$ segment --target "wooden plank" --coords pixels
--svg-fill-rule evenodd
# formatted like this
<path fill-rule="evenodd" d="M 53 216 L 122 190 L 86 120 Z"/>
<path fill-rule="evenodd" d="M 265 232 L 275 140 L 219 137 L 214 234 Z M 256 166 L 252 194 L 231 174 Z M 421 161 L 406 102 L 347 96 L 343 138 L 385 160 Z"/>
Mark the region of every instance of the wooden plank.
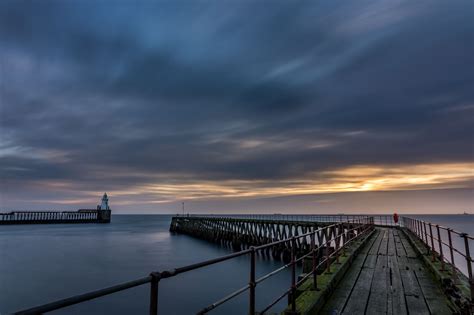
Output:
<path fill-rule="evenodd" d="M 375 275 L 372 280 L 369 298 L 367 306 L 366 314 L 371 314 L 375 315 L 380 314 L 387 314 L 388 298 L 389 293 L 388 289 L 388 285 L 390 281 L 388 272 L 387 264 L 387 260 L 388 256 L 380 254 L 379 253 L 375 270 Z M 387 240 L 387 234 L 383 238 Z"/>
<path fill-rule="evenodd" d="M 450 309 L 447 304 L 447 300 L 444 296 L 442 290 L 438 287 L 429 274 L 427 270 L 415 270 L 416 275 L 426 302 L 428 306 L 430 313 L 439 315 L 450 314 L 454 313 Z"/>
<path fill-rule="evenodd" d="M 430 314 L 422 292 L 417 280 L 414 270 L 407 270 L 401 269 L 400 272 L 402 282 L 405 295 L 405 298 L 407 303 L 407 307 L 409 314 Z"/>
<path fill-rule="evenodd" d="M 377 255 L 380 245 L 380 244 L 382 240 L 386 229 L 380 229 L 378 234 L 377 239 L 373 246 L 372 247 L 369 252 L 370 255 Z"/>
<path fill-rule="evenodd" d="M 396 251 L 394 237 L 394 229 L 390 229 L 388 233 L 388 240 L 387 251 L 387 255 L 391 256 L 395 256 L 396 255 Z"/>
<path fill-rule="evenodd" d="M 380 230 L 378 229 L 376 229 L 369 242 L 368 245 L 361 249 L 360 254 L 363 254 L 365 261 L 365 257 L 369 252 L 375 246 L 375 242 L 377 241 L 380 234 Z"/>
<path fill-rule="evenodd" d="M 413 270 L 405 270 L 401 269 L 400 272 L 401 277 L 403 285 L 405 295 L 408 296 L 420 296 L 422 295 L 421 288 L 420 288 Z"/>
<path fill-rule="evenodd" d="M 368 268 L 373 269 L 375 268 L 377 259 L 377 255 L 369 254 L 368 254 L 366 259 L 364 263 L 364 268 Z"/>
<path fill-rule="evenodd" d="M 385 229 L 380 229 L 380 231 L 375 242 L 370 250 L 364 263 L 364 268 L 375 268 L 377 259 L 377 254 L 379 250 L 385 231 Z"/>
<path fill-rule="evenodd" d="M 406 252 L 406 257 L 403 257 L 403 264 L 400 264 L 405 275 L 411 275 L 407 278 L 403 278 L 407 305 L 410 313 L 428 313 L 447 314 L 451 313 L 447 307 L 443 292 L 435 290 L 436 286 L 433 280 L 425 277 L 429 274 L 422 262 L 421 262 L 411 244 L 404 233 L 399 233 L 401 242 Z M 422 279 L 423 286 L 426 288 L 424 291 L 418 280 Z M 417 277 L 423 275 L 423 279 Z M 424 295 L 426 290 L 427 296 Z"/>
<path fill-rule="evenodd" d="M 353 263 L 346 274 L 345 274 L 343 279 L 336 289 L 332 294 L 330 298 L 323 308 L 322 314 L 339 314 L 343 310 L 350 295 L 358 278 L 366 256 L 364 254 L 363 257 L 358 256 Z"/>
<path fill-rule="evenodd" d="M 327 304 L 322 310 L 321 314 L 382 314 L 397 315 L 420 314 L 438 314 L 443 315 L 452 313 L 442 292 L 426 268 L 418 258 L 414 250 L 402 232 L 392 229 L 381 228 L 379 234 L 374 236 L 370 246 L 365 246 L 362 251 L 364 254 L 358 257 L 334 292 Z"/>
<path fill-rule="evenodd" d="M 409 312 L 409 314 L 418 315 L 428 315 L 430 314 L 428 309 L 424 301 L 418 297 L 412 296 L 405 296 L 406 301 Z"/>
<path fill-rule="evenodd" d="M 387 254 L 388 244 L 388 239 L 389 231 L 386 229 L 385 228 L 383 235 L 383 236 L 379 249 L 377 253 L 379 255 L 385 255 Z"/>
<path fill-rule="evenodd" d="M 361 249 L 359 253 L 354 260 L 347 273 L 345 274 L 343 279 L 332 294 L 330 298 L 323 308 L 321 314 L 339 314 L 343 310 L 360 274 L 361 270 L 363 266 L 368 253 L 378 238 L 379 231 L 377 230 L 365 246 Z"/>
<path fill-rule="evenodd" d="M 406 305 L 404 292 L 398 262 L 399 257 L 395 256 L 388 256 L 390 277 L 390 286 L 389 305 L 388 314 L 404 315 L 407 314 L 407 309 Z"/>
<path fill-rule="evenodd" d="M 342 314 L 364 314 L 366 307 L 370 291 L 370 289 L 375 269 L 369 268 L 362 268 L 361 272 L 354 288 L 344 309 Z"/>
<path fill-rule="evenodd" d="M 399 235 L 400 233 L 399 231 L 395 230 L 394 233 L 394 239 L 396 250 L 397 257 L 398 256 L 407 256 L 406 251 L 402 243 Z"/>
<path fill-rule="evenodd" d="M 411 269 L 410 265 L 406 256 L 401 256 L 397 257 L 397 262 L 399 270 L 407 270 Z"/>
<path fill-rule="evenodd" d="M 417 257 L 416 253 L 409 242 L 404 234 L 405 233 L 400 233 L 400 239 L 404 248 L 405 248 L 406 253 L 407 257 L 417 258 L 415 257 Z"/>

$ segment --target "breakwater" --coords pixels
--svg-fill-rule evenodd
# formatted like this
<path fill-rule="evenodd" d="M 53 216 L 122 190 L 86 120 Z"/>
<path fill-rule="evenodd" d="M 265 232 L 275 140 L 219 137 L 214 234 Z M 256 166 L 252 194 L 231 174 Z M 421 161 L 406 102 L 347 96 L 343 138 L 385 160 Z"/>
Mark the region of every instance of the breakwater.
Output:
<path fill-rule="evenodd" d="M 27 224 L 56 224 L 79 223 L 110 223 L 111 217 L 111 210 L 85 209 L 81 209 L 76 211 L 13 211 L 0 213 L 0 225 Z"/>

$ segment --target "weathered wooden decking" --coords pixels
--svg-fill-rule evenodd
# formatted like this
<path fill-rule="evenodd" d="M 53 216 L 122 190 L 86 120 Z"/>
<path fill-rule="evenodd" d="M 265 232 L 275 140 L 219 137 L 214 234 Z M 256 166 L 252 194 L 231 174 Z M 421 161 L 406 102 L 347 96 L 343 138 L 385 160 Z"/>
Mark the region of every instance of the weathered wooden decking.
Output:
<path fill-rule="evenodd" d="M 347 273 L 337 286 L 324 306 L 321 313 L 326 314 L 394 314 L 398 315 L 409 314 L 452 314 L 444 294 L 422 262 L 418 259 L 414 250 L 404 233 L 394 228 L 377 228 L 376 232 L 354 260 Z"/>

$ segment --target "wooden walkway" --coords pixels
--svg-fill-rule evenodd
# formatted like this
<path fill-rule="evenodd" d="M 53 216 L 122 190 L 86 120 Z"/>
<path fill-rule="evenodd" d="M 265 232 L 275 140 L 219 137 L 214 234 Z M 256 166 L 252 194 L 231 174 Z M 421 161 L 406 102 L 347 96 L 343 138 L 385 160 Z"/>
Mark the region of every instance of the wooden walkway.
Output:
<path fill-rule="evenodd" d="M 414 250 L 402 232 L 392 228 L 377 228 L 377 231 L 355 259 L 353 264 L 339 284 L 323 308 L 321 314 L 393 314 L 397 315 L 412 314 L 453 314 L 447 305 L 444 295 L 429 272 L 417 258 Z"/>

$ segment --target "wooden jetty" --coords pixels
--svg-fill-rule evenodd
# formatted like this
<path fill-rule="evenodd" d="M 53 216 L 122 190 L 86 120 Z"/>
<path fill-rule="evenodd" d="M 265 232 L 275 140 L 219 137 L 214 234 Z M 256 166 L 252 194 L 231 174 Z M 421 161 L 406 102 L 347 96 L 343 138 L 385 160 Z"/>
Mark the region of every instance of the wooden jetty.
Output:
<path fill-rule="evenodd" d="M 320 303 L 322 307 L 320 313 L 326 314 L 451 314 L 459 312 L 455 306 L 444 293 L 442 285 L 432 277 L 428 266 L 426 266 L 418 259 L 418 255 L 405 234 L 397 229 L 389 228 L 377 228 L 375 232 L 353 260 L 349 269 L 344 276 L 329 295 L 325 303 Z"/>
<path fill-rule="evenodd" d="M 254 218 L 199 216 L 177 216 L 172 218 L 169 230 L 173 233 L 182 233 L 233 248 L 234 252 L 228 255 L 169 270 L 151 272 L 149 276 L 20 311 L 15 314 L 41 314 L 145 284 L 150 286 L 149 314 L 158 315 L 158 288 L 161 281 L 181 274 L 243 256 L 249 257 L 250 268 L 247 282 L 239 289 L 229 293 L 219 300 L 199 310 L 196 314 L 206 314 L 235 297 L 248 292 L 248 314 L 326 314 L 473 314 L 474 286 L 472 271 L 473 258 L 470 253 L 474 238 L 464 233 L 427 222 L 405 217 L 398 223 L 387 219 L 375 219 L 369 216 L 360 216 L 339 218 L 335 216 L 330 220 L 286 220 L 267 217 Z M 262 309 L 256 309 L 256 289 L 263 281 L 286 269 L 290 269 L 289 287 L 281 289 L 283 293 Z M 256 277 L 256 255 L 266 256 L 285 260 L 280 267 L 264 276 Z M 275 306 L 281 300 L 287 300 L 288 308 L 276 311 Z M 460 243 L 452 240 L 457 237 L 462 241 L 463 246 L 453 245 Z M 298 274 L 298 266 L 302 266 L 303 273 Z"/>

